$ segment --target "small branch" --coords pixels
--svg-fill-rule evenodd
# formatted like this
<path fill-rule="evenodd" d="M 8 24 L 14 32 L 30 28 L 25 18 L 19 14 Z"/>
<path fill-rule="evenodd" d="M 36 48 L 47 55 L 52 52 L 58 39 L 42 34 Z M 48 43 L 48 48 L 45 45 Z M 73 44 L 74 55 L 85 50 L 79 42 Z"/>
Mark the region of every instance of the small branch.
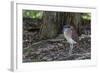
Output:
<path fill-rule="evenodd" d="M 88 56 L 84 56 L 76 58 L 76 60 L 80 60 L 86 58 Z"/>
<path fill-rule="evenodd" d="M 79 60 L 80 60 L 87 57 L 90 57 L 91 53 L 86 53 L 82 54 L 71 54 L 68 58 L 76 56 L 77 56 L 79 57 L 74 59 Z"/>
<path fill-rule="evenodd" d="M 48 41 L 53 42 L 63 41 L 65 39 L 48 39 L 46 40 L 42 40 L 38 42 L 34 43 L 33 44 L 28 46 L 29 47 L 23 48 L 25 49 L 30 48 L 32 46 L 45 42 L 50 42 Z"/>
<path fill-rule="evenodd" d="M 79 40 L 84 39 L 82 38 L 87 38 L 92 37 L 90 35 L 86 35 L 82 34 L 79 38 Z"/>
<path fill-rule="evenodd" d="M 71 56 L 77 55 L 78 56 L 84 56 L 91 55 L 91 53 L 86 53 L 82 54 L 72 54 Z"/>
<path fill-rule="evenodd" d="M 63 41 L 65 39 L 49 39 L 45 41 L 56 42 Z"/>
<path fill-rule="evenodd" d="M 32 43 L 34 44 L 27 46 L 29 47 L 23 48 L 26 49 L 30 48 L 30 47 L 38 44 L 43 43 L 43 40 L 35 43 Z"/>

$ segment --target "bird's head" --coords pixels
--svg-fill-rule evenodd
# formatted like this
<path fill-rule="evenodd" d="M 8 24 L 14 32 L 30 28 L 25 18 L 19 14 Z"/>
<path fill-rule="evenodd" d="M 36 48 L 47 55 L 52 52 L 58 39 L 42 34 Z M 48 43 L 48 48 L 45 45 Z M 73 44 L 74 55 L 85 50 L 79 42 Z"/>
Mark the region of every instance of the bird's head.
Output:
<path fill-rule="evenodd" d="M 63 28 L 63 32 L 65 31 L 69 31 L 67 30 L 71 29 L 71 26 L 69 25 L 65 25 Z"/>

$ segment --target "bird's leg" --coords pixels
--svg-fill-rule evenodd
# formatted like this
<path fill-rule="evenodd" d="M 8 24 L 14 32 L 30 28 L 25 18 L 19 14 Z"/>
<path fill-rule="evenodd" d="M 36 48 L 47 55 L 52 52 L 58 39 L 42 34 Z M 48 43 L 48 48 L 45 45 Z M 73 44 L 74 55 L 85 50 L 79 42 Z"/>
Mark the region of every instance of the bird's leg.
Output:
<path fill-rule="evenodd" d="M 70 44 L 70 48 L 69 53 L 70 57 L 72 55 L 73 45 L 74 44 Z"/>

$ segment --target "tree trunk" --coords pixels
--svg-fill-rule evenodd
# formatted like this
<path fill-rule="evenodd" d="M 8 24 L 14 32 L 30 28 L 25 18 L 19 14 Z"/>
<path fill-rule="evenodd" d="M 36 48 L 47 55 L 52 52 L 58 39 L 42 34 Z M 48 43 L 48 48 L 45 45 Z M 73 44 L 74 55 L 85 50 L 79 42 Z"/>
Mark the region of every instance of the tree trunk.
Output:
<path fill-rule="evenodd" d="M 79 27 L 81 23 L 81 14 L 79 13 L 75 13 L 69 12 L 65 13 L 67 12 L 55 12 L 45 11 L 43 14 L 43 23 L 41 24 L 40 31 L 40 39 L 43 39 L 52 38 L 56 36 L 57 36 L 58 33 L 62 33 L 63 26 L 66 25 L 70 25 L 74 27 L 77 32 L 79 32 Z"/>
<path fill-rule="evenodd" d="M 56 36 L 58 32 L 58 27 L 56 23 L 56 12 L 50 12 L 46 11 L 45 13 L 44 11 L 43 18 L 43 24 L 41 25 L 40 32 L 40 39 L 43 39 L 52 38 Z"/>
<path fill-rule="evenodd" d="M 78 34 L 79 35 L 80 35 L 80 31 L 81 21 L 81 14 L 79 13 L 73 13 L 70 12 L 66 13 L 65 17 L 66 16 L 65 20 L 65 24 L 70 25 L 74 27 Z"/>

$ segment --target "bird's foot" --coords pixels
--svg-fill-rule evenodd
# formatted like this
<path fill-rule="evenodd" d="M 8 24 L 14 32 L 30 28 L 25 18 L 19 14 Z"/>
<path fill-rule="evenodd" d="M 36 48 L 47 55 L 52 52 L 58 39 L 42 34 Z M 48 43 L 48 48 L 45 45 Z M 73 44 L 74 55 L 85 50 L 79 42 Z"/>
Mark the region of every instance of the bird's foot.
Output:
<path fill-rule="evenodd" d="M 72 56 L 72 54 L 67 54 L 70 56 Z"/>
<path fill-rule="evenodd" d="M 70 51 L 68 55 L 71 56 L 72 55 L 72 51 Z"/>

